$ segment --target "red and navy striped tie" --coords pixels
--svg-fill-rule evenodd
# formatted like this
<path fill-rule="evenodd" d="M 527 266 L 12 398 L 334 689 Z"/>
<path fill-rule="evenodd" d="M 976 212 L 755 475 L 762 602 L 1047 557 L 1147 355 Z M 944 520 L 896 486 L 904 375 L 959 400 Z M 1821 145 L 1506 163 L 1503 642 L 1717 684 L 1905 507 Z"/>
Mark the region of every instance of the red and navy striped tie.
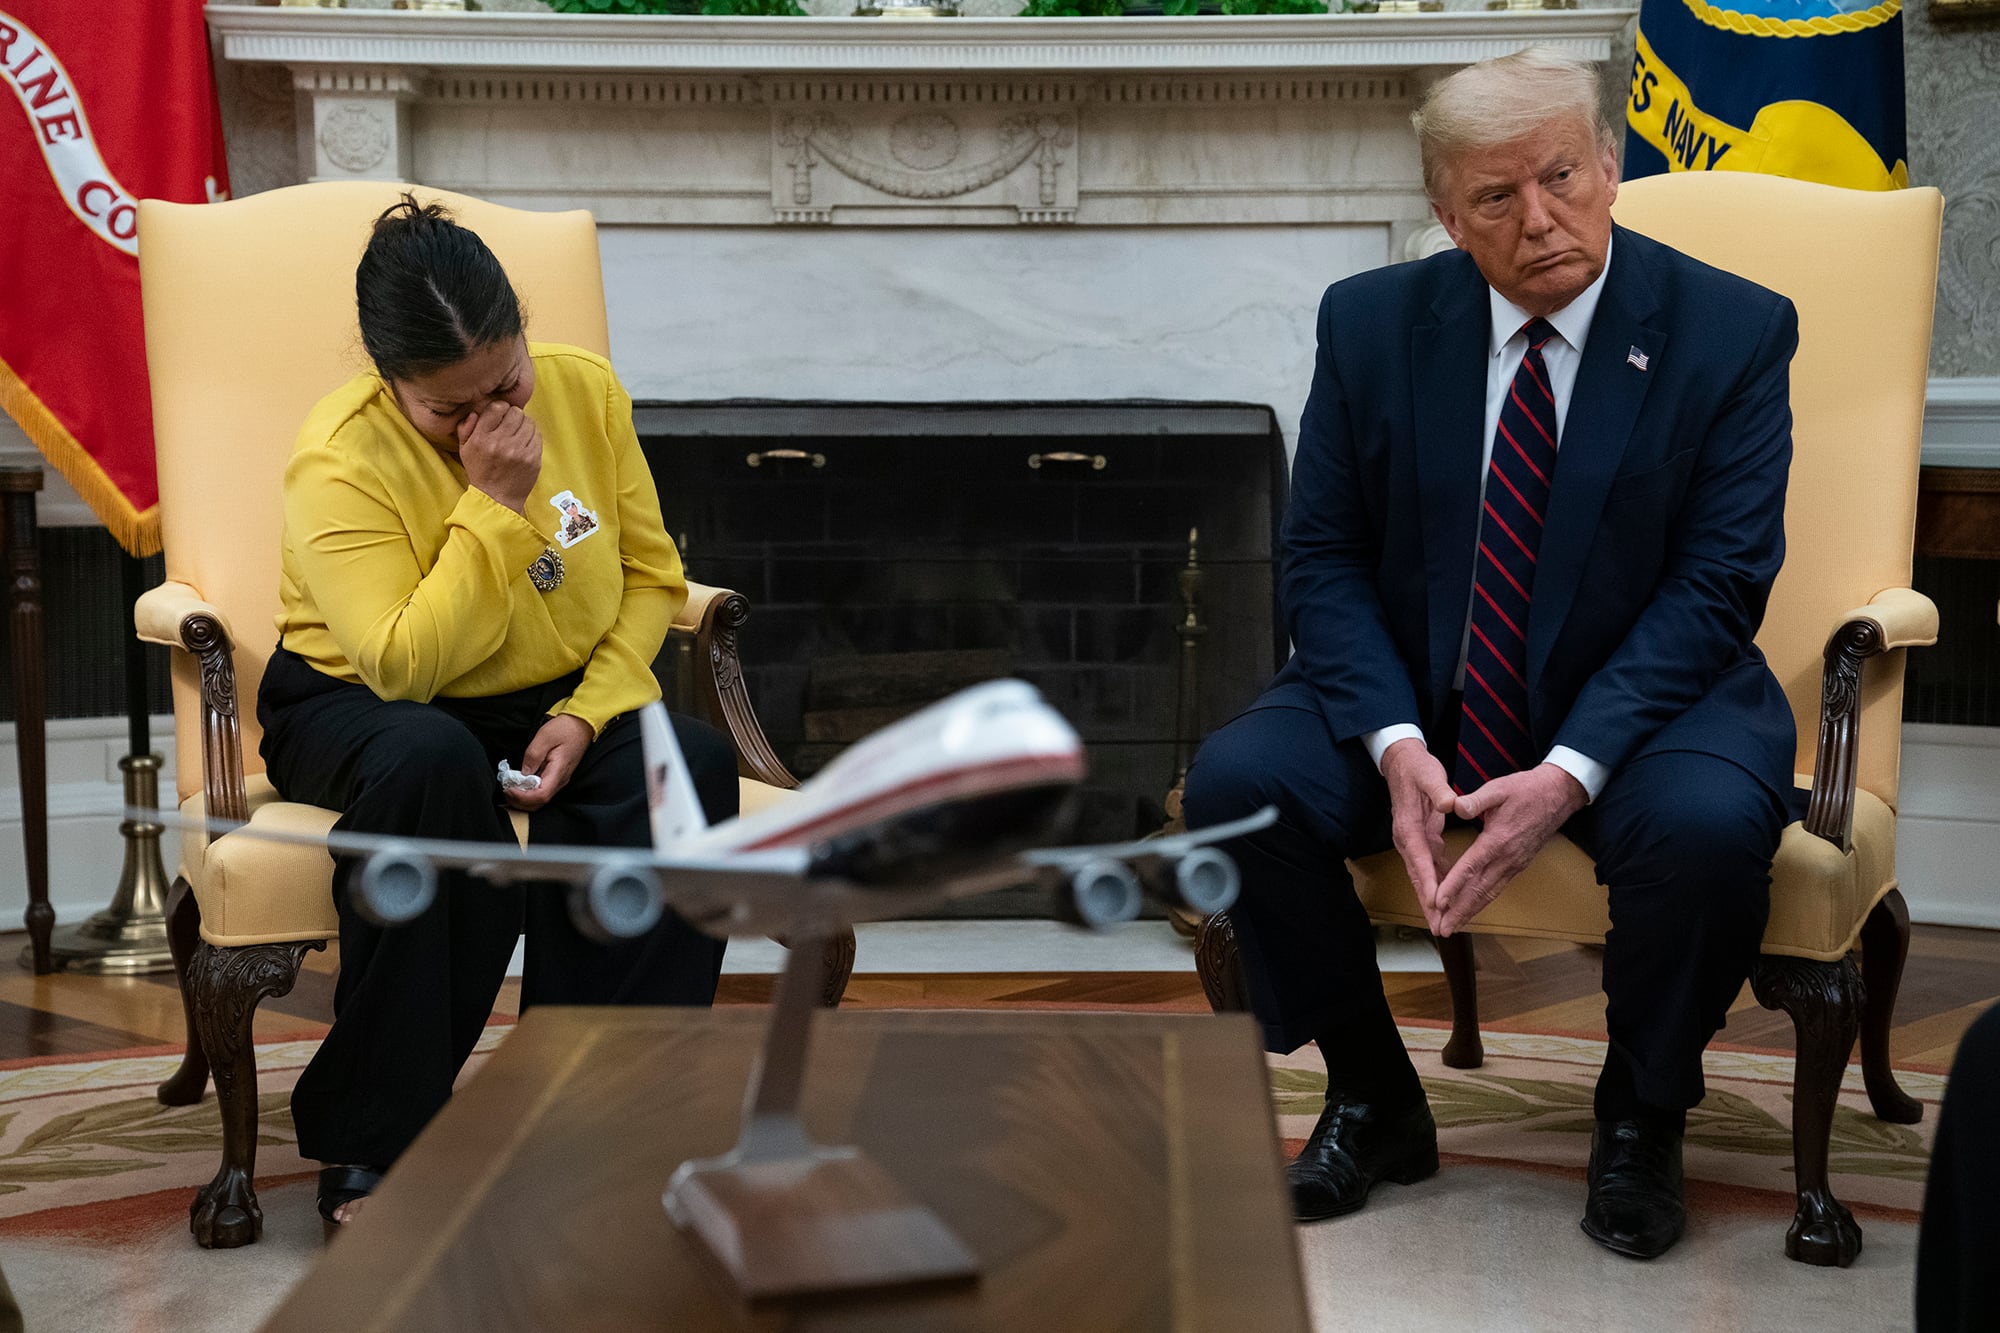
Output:
<path fill-rule="evenodd" d="M 1557 452 L 1555 401 L 1541 347 L 1556 334 L 1552 326 L 1538 317 L 1524 327 L 1529 347 L 1502 404 L 1483 501 L 1454 785 L 1461 794 L 1468 794 L 1488 781 L 1532 766 L 1526 678 L 1528 611 Z"/>

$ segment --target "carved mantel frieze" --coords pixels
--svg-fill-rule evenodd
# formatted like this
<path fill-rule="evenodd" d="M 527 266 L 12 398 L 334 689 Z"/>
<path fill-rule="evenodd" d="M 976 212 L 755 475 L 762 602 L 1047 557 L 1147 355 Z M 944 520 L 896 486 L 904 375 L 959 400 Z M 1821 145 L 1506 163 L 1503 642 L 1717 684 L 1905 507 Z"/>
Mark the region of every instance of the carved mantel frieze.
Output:
<path fill-rule="evenodd" d="M 975 19 L 916 25 L 861 19 L 757 19 L 402 12 L 211 4 L 206 13 L 227 60 L 288 69 L 302 100 L 299 179 L 403 178 L 526 207 L 587 207 L 604 223 L 715 226 L 1100 226 L 1375 223 L 1407 228 L 1427 213 L 1406 117 L 1413 99 L 1438 72 L 1540 40 L 1604 61 L 1631 10 L 1089 20 Z"/>
<path fill-rule="evenodd" d="M 905 86 L 836 83 L 814 80 L 776 83 L 763 90 L 772 115 L 772 220 L 792 224 L 830 223 L 839 209 L 844 221 L 866 221 L 875 216 L 906 221 L 913 213 L 928 222 L 1059 224 L 1074 222 L 1077 209 L 1078 90 L 1074 85 L 956 84 Z"/>

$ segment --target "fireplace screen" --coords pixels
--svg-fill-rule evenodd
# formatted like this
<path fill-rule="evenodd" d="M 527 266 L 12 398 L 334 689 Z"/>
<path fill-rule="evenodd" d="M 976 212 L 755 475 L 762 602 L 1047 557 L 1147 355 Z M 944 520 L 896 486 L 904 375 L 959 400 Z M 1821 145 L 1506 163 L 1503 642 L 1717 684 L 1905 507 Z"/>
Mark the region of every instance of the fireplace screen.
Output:
<path fill-rule="evenodd" d="M 1089 747 L 1092 776 L 1080 803 L 1079 838 L 1128 838 L 1160 827 L 1163 799 L 1197 739 L 1253 699 L 1276 668 L 1280 646 L 1273 613 L 1273 536 L 1286 482 L 1282 441 L 1268 407 L 1153 402 L 911 405 L 730 403 L 641 405 L 636 417 L 667 520 L 695 579 L 744 592 L 754 609 L 740 642 L 751 698 L 779 756 L 803 778 L 852 740 L 962 686 L 1003 675 L 1031 681 L 1073 722 Z"/>

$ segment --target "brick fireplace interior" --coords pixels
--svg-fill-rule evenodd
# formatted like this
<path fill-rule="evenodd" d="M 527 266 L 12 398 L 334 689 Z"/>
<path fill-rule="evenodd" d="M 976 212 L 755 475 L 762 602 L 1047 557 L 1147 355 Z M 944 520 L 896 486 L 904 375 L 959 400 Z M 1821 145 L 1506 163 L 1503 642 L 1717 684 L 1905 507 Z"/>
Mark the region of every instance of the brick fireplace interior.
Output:
<path fill-rule="evenodd" d="M 1283 651 L 1273 612 L 1273 528 L 1282 511 L 1286 472 L 1282 436 L 1267 406 L 1155 402 L 892 404 L 887 403 L 641 403 L 635 416 L 670 530 L 682 542 L 692 577 L 745 593 L 754 609 L 740 642 L 752 700 L 779 756 L 803 778 L 856 738 L 962 686 L 1003 675 L 1029 680 L 1079 729 L 1092 761 L 1075 836 L 1120 839 L 1160 828 L 1164 799 L 1194 741 L 1256 697 Z M 1200 633 L 1186 637 L 1186 588 Z M 1188 578 L 1192 532 L 1196 577 Z"/>

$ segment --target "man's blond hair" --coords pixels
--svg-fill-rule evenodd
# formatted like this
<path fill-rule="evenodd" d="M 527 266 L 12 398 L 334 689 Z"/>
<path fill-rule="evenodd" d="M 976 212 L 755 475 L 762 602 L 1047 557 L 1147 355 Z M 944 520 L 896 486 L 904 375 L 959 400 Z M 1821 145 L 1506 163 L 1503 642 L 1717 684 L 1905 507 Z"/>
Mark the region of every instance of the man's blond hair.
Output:
<path fill-rule="evenodd" d="M 1610 150 L 1616 140 L 1604 112 L 1599 72 L 1594 63 L 1550 47 L 1538 45 L 1465 67 L 1435 84 L 1411 117 L 1419 141 L 1425 190 L 1433 202 L 1439 199 L 1446 167 L 1466 154 L 1510 142 L 1553 120 L 1573 119 L 1590 126 L 1601 148 Z"/>

